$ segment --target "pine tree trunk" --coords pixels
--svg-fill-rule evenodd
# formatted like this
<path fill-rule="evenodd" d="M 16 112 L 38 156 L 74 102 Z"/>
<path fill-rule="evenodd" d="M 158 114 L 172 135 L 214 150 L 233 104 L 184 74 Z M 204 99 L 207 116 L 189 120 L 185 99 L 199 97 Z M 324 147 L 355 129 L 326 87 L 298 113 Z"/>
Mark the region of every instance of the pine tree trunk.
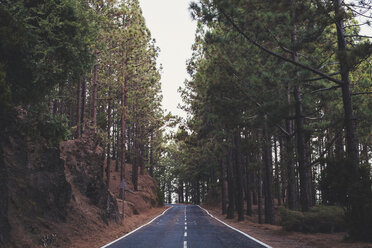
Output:
<path fill-rule="evenodd" d="M 286 154 L 284 144 L 283 137 L 279 137 L 280 157 L 280 163 L 281 181 L 281 187 L 282 191 L 281 192 L 281 196 L 283 203 L 287 202 L 287 188 L 288 190 L 287 183 L 287 168 L 286 168 L 283 166 L 284 162 L 286 159 Z"/>
<path fill-rule="evenodd" d="M 301 211 L 309 211 L 311 204 L 311 192 L 309 191 L 309 187 L 311 179 L 309 174 L 309 170 L 308 166 L 306 162 L 306 150 L 304 132 L 303 116 L 303 111 L 301 93 L 301 89 L 299 86 L 295 86 L 294 91 L 294 96 L 296 103 L 296 123 L 297 131 L 296 129 L 297 143 L 297 157 L 299 165 L 300 185 L 300 191 Z"/>
<path fill-rule="evenodd" d="M 85 77 L 82 82 L 82 87 L 81 85 L 82 90 L 81 103 L 82 101 L 81 110 L 81 119 L 80 117 L 81 123 L 81 135 L 84 131 L 85 125 L 85 119 L 86 103 L 86 84 Z"/>
<path fill-rule="evenodd" d="M 92 118 L 92 123 L 94 127 L 96 127 L 97 115 L 97 98 L 98 84 L 97 79 L 98 81 L 98 64 L 95 64 L 94 67 L 93 85 L 93 101 Z"/>
<path fill-rule="evenodd" d="M 172 184 L 168 183 L 168 203 L 171 204 L 172 203 L 172 199 L 171 194 L 172 193 L 171 190 L 171 185 Z"/>
<path fill-rule="evenodd" d="M 363 146 L 362 154 L 363 158 L 362 158 L 364 162 L 364 164 L 368 166 L 369 164 L 369 148 L 367 143 L 364 143 Z"/>
<path fill-rule="evenodd" d="M 135 129 L 134 136 L 134 157 L 132 161 L 132 180 L 135 192 L 136 191 L 138 190 L 138 171 L 139 153 L 138 135 L 137 124 Z"/>
<path fill-rule="evenodd" d="M 253 205 L 257 205 L 258 203 L 258 188 L 257 177 L 256 173 L 252 173 L 252 180 L 251 180 L 253 184 L 252 201 Z"/>
<path fill-rule="evenodd" d="M 358 139 L 356 131 L 356 119 L 354 115 L 350 86 L 349 70 L 346 59 L 346 44 L 344 22 L 343 15 L 344 11 L 342 5 L 343 0 L 335 0 L 336 26 L 337 32 L 338 50 L 340 54 L 338 57 L 340 64 L 341 78 L 343 83 L 341 89 L 342 87 L 342 96 L 343 100 L 344 114 L 346 134 L 346 149 L 347 157 L 350 161 L 351 173 L 355 174 L 354 178 L 357 178 L 357 169 L 359 166 L 359 160 Z"/>
<path fill-rule="evenodd" d="M 77 122 L 76 137 L 78 140 L 81 136 L 81 104 L 82 106 L 81 102 L 82 90 L 82 85 L 81 80 L 79 80 L 77 92 Z"/>
<path fill-rule="evenodd" d="M 153 155 L 154 139 L 154 134 L 155 133 L 151 132 L 150 141 L 150 152 L 149 156 L 150 162 L 150 176 L 153 177 L 154 177 L 154 164 Z"/>
<path fill-rule="evenodd" d="M 288 196 L 288 205 L 289 209 L 294 210 L 296 209 L 297 205 L 296 188 L 295 167 L 293 159 L 293 140 L 291 136 L 287 136 L 286 157 L 287 166 L 288 190 L 287 189 Z M 293 23 L 293 28 L 291 36 L 292 44 L 294 44 L 296 40 L 296 31 L 297 33 L 294 14 L 295 10 L 295 0 L 291 0 L 291 20 Z M 291 120 L 286 120 L 286 127 L 288 134 L 292 135 L 293 131 L 293 124 Z M 288 82 L 287 89 L 287 101 L 290 106 L 291 103 L 290 98 L 291 92 L 291 88 Z M 292 55 L 292 59 L 297 56 L 295 53 Z M 288 111 L 288 116 L 290 116 L 292 112 Z"/>
<path fill-rule="evenodd" d="M 258 223 L 261 224 L 263 223 L 262 218 L 262 181 L 261 172 L 261 168 L 258 168 L 257 175 L 258 193 L 258 200 L 257 198 L 258 206 Z"/>
<path fill-rule="evenodd" d="M 341 132 L 338 137 L 335 141 L 335 154 L 336 158 L 341 159 L 345 158 L 344 157 L 344 151 L 343 136 Z"/>
<path fill-rule="evenodd" d="M 222 210 L 222 214 L 225 215 L 227 211 L 226 204 L 226 178 L 225 173 L 226 169 L 225 162 L 225 158 L 224 156 L 221 160 L 221 178 L 220 182 L 221 186 L 221 199 L 222 207 L 221 205 Z"/>
<path fill-rule="evenodd" d="M 235 154 L 235 165 L 236 185 L 236 195 L 237 203 L 238 221 L 240 221 L 244 220 L 244 209 L 243 188 L 243 176 L 241 152 L 241 141 L 240 132 L 241 131 L 237 130 L 234 135 L 234 143 L 235 150 L 234 148 Z"/>
<path fill-rule="evenodd" d="M 144 157 L 145 153 L 144 144 L 145 137 L 144 136 L 144 127 L 141 123 L 140 127 L 140 131 L 139 129 L 140 134 L 139 147 L 139 161 L 140 171 L 140 175 L 144 175 L 145 165 Z"/>
<path fill-rule="evenodd" d="M 249 155 L 247 155 L 245 166 L 245 171 L 246 171 L 245 175 L 246 179 L 246 196 L 245 194 L 246 199 L 247 211 L 247 215 L 252 216 L 252 202 L 251 189 L 249 165 L 250 161 L 249 159 Z"/>
<path fill-rule="evenodd" d="M 273 224 L 273 196 L 272 192 L 273 184 L 273 175 L 272 156 L 271 141 L 270 137 L 268 133 L 267 120 L 267 116 L 265 115 L 264 119 L 265 119 L 264 123 L 263 134 L 263 158 L 265 166 L 265 223 Z"/>
<path fill-rule="evenodd" d="M 275 192 L 277 200 L 278 207 L 279 206 L 281 206 L 281 190 L 279 177 L 279 173 L 278 156 L 277 141 L 278 140 L 274 139 L 274 152 L 275 170 Z"/>
<path fill-rule="evenodd" d="M 185 184 L 185 200 L 187 204 L 189 201 L 189 189 L 187 181 Z"/>
<path fill-rule="evenodd" d="M 198 178 L 196 181 L 196 186 L 195 184 L 196 188 L 196 204 L 198 204 L 199 206 L 200 202 L 200 197 L 201 199 L 200 194 L 200 182 Z"/>
<path fill-rule="evenodd" d="M 122 69 L 122 79 L 123 81 L 121 89 L 121 101 L 122 105 L 120 106 L 122 107 L 121 114 L 121 174 L 120 178 L 122 181 L 125 177 L 125 172 L 126 152 L 126 116 L 127 100 L 126 93 L 127 95 L 126 83 L 126 79 L 124 69 Z M 123 51 L 123 58 L 125 54 L 123 49 Z"/>
<path fill-rule="evenodd" d="M 361 181 L 359 170 L 359 154 L 358 139 L 356 130 L 357 126 L 356 119 L 354 115 L 353 105 L 350 87 L 349 69 L 346 52 L 347 54 L 344 21 L 344 14 L 345 12 L 342 6 L 343 0 L 334 0 L 336 27 L 337 31 L 338 53 L 337 57 L 339 61 L 342 84 L 341 84 L 344 113 L 344 122 L 346 134 L 345 137 L 346 143 L 347 171 L 348 175 L 346 183 L 349 189 L 345 193 L 348 197 L 347 207 L 349 212 L 347 217 L 355 223 L 362 223 L 365 221 L 364 216 L 366 216 L 366 208 L 364 207 L 366 200 L 360 198 L 360 188 L 359 191 L 357 185 L 361 185 L 360 181 Z M 359 228 L 354 224 L 354 226 L 351 231 L 355 234 L 366 230 L 357 230 L 366 227 L 358 224 Z M 360 186 L 366 189 L 368 186 Z"/>
<path fill-rule="evenodd" d="M 112 102 L 111 99 L 108 100 L 107 119 L 107 136 L 108 140 L 107 147 L 107 164 L 106 169 L 107 183 L 107 187 L 108 189 L 110 188 L 110 184 L 111 166 L 111 111 L 112 107 L 111 106 Z M 111 95 L 111 88 L 109 88 L 108 94 L 108 98 L 110 98 Z"/>
<path fill-rule="evenodd" d="M 232 219 L 234 218 L 235 202 L 234 191 L 235 189 L 234 184 L 233 165 L 233 150 L 230 146 L 229 150 L 227 171 L 228 185 L 228 200 L 227 217 L 228 219 Z"/>
<path fill-rule="evenodd" d="M 119 118 L 119 114 L 117 111 L 116 116 L 117 116 L 116 119 L 116 153 L 115 170 L 117 173 L 119 170 L 119 163 L 121 166 L 121 161 L 120 163 L 121 157 L 121 143 L 119 127 L 121 124 L 121 120 Z"/>

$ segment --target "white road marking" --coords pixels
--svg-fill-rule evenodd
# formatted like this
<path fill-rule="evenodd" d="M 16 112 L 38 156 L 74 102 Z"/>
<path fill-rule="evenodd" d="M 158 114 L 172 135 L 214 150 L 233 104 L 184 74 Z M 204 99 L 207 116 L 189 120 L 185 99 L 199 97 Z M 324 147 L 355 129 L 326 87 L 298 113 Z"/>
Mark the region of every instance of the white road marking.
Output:
<path fill-rule="evenodd" d="M 207 210 L 203 208 L 199 205 L 196 205 L 200 208 L 206 212 L 207 214 L 221 223 L 234 230 L 242 234 L 252 240 L 258 243 L 267 248 L 272 248 L 272 247 L 266 244 L 261 241 L 260 241 L 245 233 L 240 230 L 233 227 L 222 221 L 210 214 Z"/>
<path fill-rule="evenodd" d="M 158 218 L 165 214 L 169 209 L 174 208 L 172 207 L 169 208 L 163 211 L 163 213 L 159 215 L 154 218 L 149 222 L 128 233 L 121 237 L 101 247 L 101 248 L 105 248 L 118 241 L 132 234 L 137 231 L 143 227 L 148 225 L 150 224 Z"/>
<path fill-rule="evenodd" d="M 187 226 L 185 226 L 185 230 L 187 230 Z"/>
<path fill-rule="evenodd" d="M 185 222 L 185 225 L 187 225 L 187 222 Z"/>
<path fill-rule="evenodd" d="M 184 246 L 182 247 L 187 248 L 187 241 L 184 241 Z"/>
<path fill-rule="evenodd" d="M 187 237 L 187 232 L 185 232 L 184 235 L 184 237 Z"/>

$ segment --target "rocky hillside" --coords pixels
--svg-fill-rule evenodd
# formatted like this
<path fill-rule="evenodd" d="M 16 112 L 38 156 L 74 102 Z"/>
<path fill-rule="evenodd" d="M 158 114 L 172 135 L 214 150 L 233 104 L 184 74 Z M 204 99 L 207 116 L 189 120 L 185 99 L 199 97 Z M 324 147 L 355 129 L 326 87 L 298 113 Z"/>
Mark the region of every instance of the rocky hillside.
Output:
<path fill-rule="evenodd" d="M 96 226 L 103 228 L 111 223 L 121 224 L 121 220 L 115 195 L 118 182 L 113 179 L 112 189 L 113 193 L 108 190 L 103 180 L 104 154 L 99 141 L 93 130 L 86 130 L 81 139 L 62 142 L 59 148 L 50 144 L 47 139 L 37 132 L 30 132 L 30 123 L 21 114 L 11 119 L 6 120 L 6 131 L 1 134 L 0 145 L 1 156 L 0 161 L 0 215 L 0 243 L 8 245 L 3 247 L 71 247 L 71 238 L 99 231 Z M 131 193 L 126 203 L 129 216 L 156 205 L 156 183 L 144 175 L 139 181 L 146 181 L 146 186 L 140 183 L 142 191 Z"/>

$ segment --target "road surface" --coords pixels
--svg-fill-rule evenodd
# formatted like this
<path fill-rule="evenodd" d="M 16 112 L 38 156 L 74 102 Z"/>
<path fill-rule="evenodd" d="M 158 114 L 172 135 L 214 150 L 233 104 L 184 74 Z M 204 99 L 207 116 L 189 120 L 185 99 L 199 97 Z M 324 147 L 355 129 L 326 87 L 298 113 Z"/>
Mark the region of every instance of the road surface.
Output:
<path fill-rule="evenodd" d="M 208 213 L 197 206 L 193 205 L 170 205 L 173 206 L 161 216 L 155 220 L 150 224 L 143 227 L 133 233 L 122 238 L 111 244 L 104 246 L 104 248 L 255 248 L 270 247 L 259 243 L 235 230 L 230 228 L 211 217 Z"/>

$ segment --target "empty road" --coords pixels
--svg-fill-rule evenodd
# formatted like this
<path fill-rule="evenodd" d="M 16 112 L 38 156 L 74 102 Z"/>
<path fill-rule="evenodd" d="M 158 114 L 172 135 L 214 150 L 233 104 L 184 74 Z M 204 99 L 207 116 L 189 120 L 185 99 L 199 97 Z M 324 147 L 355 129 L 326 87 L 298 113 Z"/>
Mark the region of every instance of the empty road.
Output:
<path fill-rule="evenodd" d="M 171 205 L 172 207 L 161 216 L 150 224 L 123 238 L 111 244 L 104 246 L 104 248 L 192 248 L 260 248 L 269 246 L 261 244 L 246 236 L 230 228 L 213 218 L 198 206 L 192 205 Z"/>

